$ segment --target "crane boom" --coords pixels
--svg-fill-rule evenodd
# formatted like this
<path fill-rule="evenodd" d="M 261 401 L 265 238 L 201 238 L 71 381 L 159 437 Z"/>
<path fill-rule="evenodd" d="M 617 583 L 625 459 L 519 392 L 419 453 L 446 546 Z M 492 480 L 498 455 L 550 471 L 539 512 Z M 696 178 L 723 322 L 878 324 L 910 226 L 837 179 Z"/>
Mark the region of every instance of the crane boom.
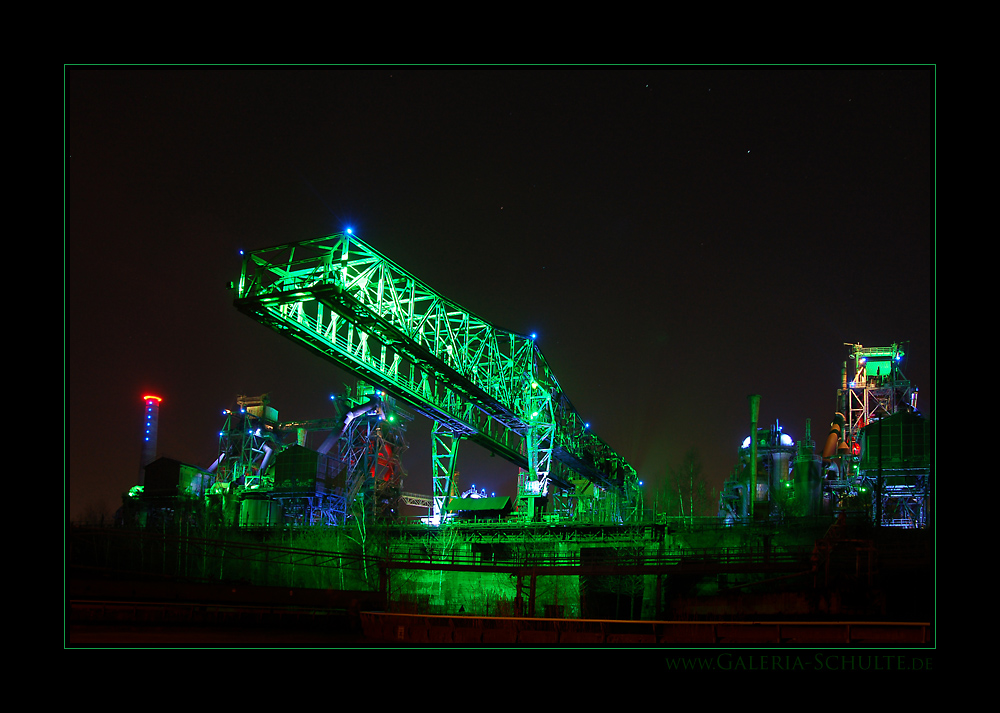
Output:
<path fill-rule="evenodd" d="M 634 507 L 638 494 L 635 469 L 590 430 L 568 400 L 535 341 L 528 336 L 500 329 L 451 301 L 350 233 L 337 234 L 255 251 L 244 257 L 235 306 L 250 317 L 395 395 L 435 423 L 435 431 L 476 442 L 527 471 L 532 481 L 554 481 L 568 488 L 570 478 L 582 477 L 624 498 L 625 511 Z M 566 468 L 554 467 L 553 458 Z"/>

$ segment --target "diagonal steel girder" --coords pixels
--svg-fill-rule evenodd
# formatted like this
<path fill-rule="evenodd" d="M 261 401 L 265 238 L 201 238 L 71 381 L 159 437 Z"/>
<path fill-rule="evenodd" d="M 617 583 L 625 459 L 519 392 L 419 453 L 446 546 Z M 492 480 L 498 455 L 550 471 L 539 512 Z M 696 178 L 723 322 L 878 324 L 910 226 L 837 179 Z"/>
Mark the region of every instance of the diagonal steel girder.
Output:
<path fill-rule="evenodd" d="M 368 343 L 372 335 L 348 325 L 347 340 L 330 339 L 309 326 L 300 311 L 284 309 L 281 301 L 266 302 L 257 299 L 237 300 L 237 306 L 256 320 L 293 340 L 301 343 L 338 365 L 394 393 L 422 415 L 439 422 L 456 435 L 471 440 L 517 464 L 526 466 L 526 461 L 519 451 L 519 441 L 525 426 L 496 408 L 482 392 L 451 381 L 444 369 L 439 372 L 427 367 L 430 359 L 402 361 L 398 352 L 390 359 L 385 359 L 385 350 L 394 343 L 378 342 L 379 349 L 371 349 Z"/>
<path fill-rule="evenodd" d="M 240 310 L 279 333 L 310 348 L 336 364 L 382 386 L 455 435 L 473 441 L 527 470 L 527 459 L 520 452 L 521 442 L 537 424 L 532 418 L 532 384 L 544 383 L 553 403 L 551 428 L 544 430 L 546 442 L 540 445 L 565 465 L 607 488 L 622 492 L 623 478 L 636 476 L 633 467 L 590 432 L 563 393 L 536 344 L 529 337 L 497 328 L 437 293 L 353 235 L 339 234 L 257 251 L 245 258 L 235 304 Z"/>

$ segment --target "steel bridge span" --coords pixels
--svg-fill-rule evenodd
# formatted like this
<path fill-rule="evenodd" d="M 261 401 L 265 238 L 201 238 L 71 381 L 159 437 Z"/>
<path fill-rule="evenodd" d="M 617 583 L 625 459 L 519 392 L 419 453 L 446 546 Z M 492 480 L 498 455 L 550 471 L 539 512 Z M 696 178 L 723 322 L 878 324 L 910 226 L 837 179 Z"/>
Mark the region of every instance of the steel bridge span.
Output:
<path fill-rule="evenodd" d="M 349 232 L 257 250 L 244 257 L 234 306 L 255 320 L 401 400 L 433 422 L 432 441 L 433 510 L 436 520 L 445 514 L 461 440 L 471 440 L 519 467 L 517 515 L 523 520 L 536 520 L 540 497 L 552 496 L 557 511 L 570 519 L 578 515 L 609 522 L 630 523 L 642 514 L 636 469 L 593 432 L 572 405 L 534 338 L 500 328 L 453 302 Z"/>

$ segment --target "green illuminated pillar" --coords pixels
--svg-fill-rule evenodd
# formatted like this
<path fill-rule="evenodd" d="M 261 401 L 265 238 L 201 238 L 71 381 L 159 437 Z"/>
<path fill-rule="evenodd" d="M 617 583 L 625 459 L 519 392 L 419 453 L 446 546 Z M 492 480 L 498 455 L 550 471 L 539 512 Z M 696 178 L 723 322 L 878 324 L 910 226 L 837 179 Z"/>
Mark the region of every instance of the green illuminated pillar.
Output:
<path fill-rule="evenodd" d="M 455 469 L 460 438 L 436 420 L 432 432 L 432 467 L 433 489 L 433 515 L 435 524 L 440 524 L 446 512 L 447 500 L 451 490 L 451 486 Z"/>
<path fill-rule="evenodd" d="M 528 505 L 526 516 L 530 519 L 534 519 L 535 505 L 540 497 L 546 496 L 548 492 L 548 480 L 552 463 L 552 451 L 556 428 L 552 399 L 551 387 L 539 379 L 530 379 L 527 383 L 525 398 L 529 427 L 526 434 L 526 454 L 529 468 L 522 480 L 522 491 L 519 495 L 523 503 Z"/>

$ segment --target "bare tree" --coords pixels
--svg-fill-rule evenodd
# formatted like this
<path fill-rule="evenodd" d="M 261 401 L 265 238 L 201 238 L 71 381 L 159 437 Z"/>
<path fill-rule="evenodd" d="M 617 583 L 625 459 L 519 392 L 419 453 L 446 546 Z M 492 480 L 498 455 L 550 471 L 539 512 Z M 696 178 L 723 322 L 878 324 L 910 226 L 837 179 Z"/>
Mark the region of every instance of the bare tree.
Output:
<path fill-rule="evenodd" d="M 94 501 L 85 509 L 79 519 L 80 523 L 93 526 L 102 526 L 111 525 L 114 521 L 113 510 L 104 502 L 98 502 Z"/>
<path fill-rule="evenodd" d="M 674 514 L 671 510 L 676 507 L 676 515 L 691 518 L 705 514 L 706 510 L 712 506 L 709 490 L 702 471 L 702 466 L 698 452 L 695 448 L 690 448 L 685 454 L 679 467 L 670 469 L 667 482 L 667 494 L 668 514 Z"/>
<path fill-rule="evenodd" d="M 349 539 L 359 546 L 361 557 L 360 565 L 366 586 L 370 587 L 367 558 L 369 546 L 369 521 L 371 517 L 367 510 L 364 495 L 359 495 L 352 503 L 349 510 L 349 517 L 345 533 Z"/>

